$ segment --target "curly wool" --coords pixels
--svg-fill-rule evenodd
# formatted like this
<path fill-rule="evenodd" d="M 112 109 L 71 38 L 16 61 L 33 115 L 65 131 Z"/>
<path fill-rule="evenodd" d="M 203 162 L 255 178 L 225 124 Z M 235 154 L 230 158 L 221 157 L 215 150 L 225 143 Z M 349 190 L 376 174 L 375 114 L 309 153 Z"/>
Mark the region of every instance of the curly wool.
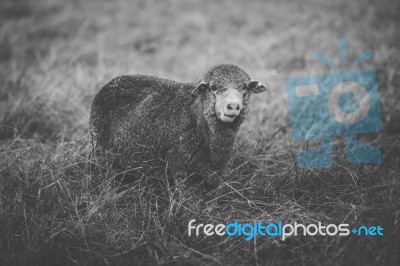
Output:
<path fill-rule="evenodd" d="M 173 177 L 178 179 L 192 175 L 198 177 L 210 185 L 218 185 L 221 176 L 225 174 L 236 152 L 235 141 L 239 128 L 248 112 L 248 106 L 250 97 L 247 93 L 243 100 L 243 108 L 240 115 L 230 124 L 224 124 L 217 119 L 214 108 L 215 104 L 215 97 L 211 92 L 205 91 L 196 96 L 190 94 L 198 84 L 192 83 L 179 83 L 174 81 L 146 75 L 119 76 L 103 87 L 93 100 L 90 117 L 90 131 L 94 150 L 107 150 L 120 155 L 126 167 L 135 165 L 162 166 L 167 162 Z M 241 90 L 250 80 L 250 76 L 237 66 L 233 65 L 219 65 L 210 69 L 201 79 L 223 91 L 229 86 Z"/>

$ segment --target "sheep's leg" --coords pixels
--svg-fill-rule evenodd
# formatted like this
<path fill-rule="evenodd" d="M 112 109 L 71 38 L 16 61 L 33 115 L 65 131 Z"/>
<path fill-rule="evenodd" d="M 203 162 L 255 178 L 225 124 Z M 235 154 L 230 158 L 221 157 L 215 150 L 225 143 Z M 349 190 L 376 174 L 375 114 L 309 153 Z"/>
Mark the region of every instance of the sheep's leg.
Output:
<path fill-rule="evenodd" d="M 195 165 L 190 171 L 193 175 L 199 181 L 201 185 L 210 188 L 214 188 L 219 186 L 222 182 L 222 178 L 223 172 L 221 171 L 214 170 L 212 165 L 210 162 L 206 161 L 198 161 Z"/>
<path fill-rule="evenodd" d="M 206 159 L 207 157 L 202 153 L 197 151 L 193 155 L 192 147 L 184 147 L 182 144 L 179 148 L 179 152 L 175 149 L 169 150 L 168 154 L 168 167 L 172 174 L 176 184 L 183 183 L 186 185 L 193 184 L 197 184 L 201 183 L 207 186 L 216 187 L 220 184 L 221 179 L 220 178 L 221 173 L 214 171 L 211 163 Z"/>
<path fill-rule="evenodd" d="M 223 175 L 221 172 L 217 171 L 210 171 L 204 175 L 204 182 L 205 186 L 209 187 L 214 188 L 218 187 L 223 181 L 221 177 Z"/>
<path fill-rule="evenodd" d="M 229 156 L 227 162 L 220 166 L 220 170 L 218 171 L 212 171 L 212 168 L 210 163 L 205 163 L 207 168 L 203 168 L 205 169 L 209 169 L 209 170 L 204 176 L 204 180 L 207 185 L 213 187 L 217 187 L 223 182 L 225 178 L 229 173 L 230 169 L 231 169 L 236 155 L 237 149 L 237 148 L 236 144 L 234 144 Z"/>

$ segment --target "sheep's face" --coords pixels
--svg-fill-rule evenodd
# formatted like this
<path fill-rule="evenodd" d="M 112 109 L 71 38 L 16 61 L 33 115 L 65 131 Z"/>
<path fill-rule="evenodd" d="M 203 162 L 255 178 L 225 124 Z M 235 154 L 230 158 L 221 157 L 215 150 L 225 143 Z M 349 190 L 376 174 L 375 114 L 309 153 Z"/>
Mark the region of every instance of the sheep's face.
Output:
<path fill-rule="evenodd" d="M 231 86 L 225 89 L 219 90 L 217 88 L 211 87 L 211 92 L 215 98 L 215 104 L 214 106 L 217 119 L 224 123 L 230 123 L 234 121 L 241 113 L 244 103 L 244 99 L 247 100 L 246 93 L 246 89 L 236 89 Z"/>
<path fill-rule="evenodd" d="M 217 120 L 225 124 L 229 124 L 239 120 L 243 122 L 243 119 L 237 119 L 248 113 L 248 104 L 251 93 L 261 93 L 267 89 L 259 82 L 250 78 L 243 70 L 236 66 L 232 65 L 218 65 L 207 72 L 205 76 L 200 81 L 197 87 L 193 90 L 192 94 L 203 94 L 204 98 L 204 110 L 207 110 L 206 114 L 215 116 Z M 213 106 L 212 110 L 209 109 Z"/>

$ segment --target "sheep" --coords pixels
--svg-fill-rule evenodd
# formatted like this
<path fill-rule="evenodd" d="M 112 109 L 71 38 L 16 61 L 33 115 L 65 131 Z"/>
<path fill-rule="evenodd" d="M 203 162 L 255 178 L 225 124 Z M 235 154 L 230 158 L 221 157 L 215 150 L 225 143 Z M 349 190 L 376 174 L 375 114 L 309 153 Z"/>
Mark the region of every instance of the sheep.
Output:
<path fill-rule="evenodd" d="M 208 187 L 217 187 L 221 182 L 223 177 L 227 172 L 236 152 L 235 141 L 239 128 L 249 111 L 250 94 L 257 94 L 265 91 L 266 87 L 260 82 L 252 79 L 248 74 L 236 65 L 228 64 L 222 64 L 213 67 L 204 74 L 197 84 L 193 83 L 181 83 L 157 77 L 144 75 L 133 75 L 117 77 L 104 86 L 95 97 L 92 103 L 89 122 L 93 153 L 105 150 L 120 155 L 125 167 L 145 165 L 152 167 L 161 166 L 167 163 L 172 179 L 182 180 L 186 177 L 191 177 Z"/>

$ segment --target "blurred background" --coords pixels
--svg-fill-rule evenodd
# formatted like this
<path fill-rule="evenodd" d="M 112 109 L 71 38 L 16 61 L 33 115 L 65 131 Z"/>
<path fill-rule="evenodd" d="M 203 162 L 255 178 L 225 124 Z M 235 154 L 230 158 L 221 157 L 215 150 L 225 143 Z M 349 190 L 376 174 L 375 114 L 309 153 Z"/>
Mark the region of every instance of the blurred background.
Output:
<path fill-rule="evenodd" d="M 349 42 L 347 62 L 352 62 L 367 49 L 374 50 L 374 57 L 364 62 L 358 69 L 373 68 L 377 70 L 385 133 L 396 133 L 400 132 L 400 105 L 395 103 L 400 99 L 399 85 L 400 81 L 400 16 L 400 1 L 326 1 L 311 0 L 299 1 L 187 1 L 179 0 L 157 1 L 153 0 L 139 1 L 101 1 L 3 0 L 0 4 L 0 139 L 7 140 L 17 137 L 30 138 L 49 141 L 62 131 L 65 137 L 77 134 L 87 134 L 90 104 L 95 94 L 111 79 L 120 75 L 137 73 L 160 76 L 178 81 L 195 82 L 211 66 L 221 63 L 237 64 L 255 78 L 271 86 L 268 94 L 252 96 L 252 113 L 243 128 L 257 128 L 272 134 L 281 127 L 289 125 L 285 81 L 289 78 L 326 73 L 332 70 L 315 59 L 315 53 L 319 50 L 335 63 L 341 62 L 337 39 L 346 38 Z"/>

